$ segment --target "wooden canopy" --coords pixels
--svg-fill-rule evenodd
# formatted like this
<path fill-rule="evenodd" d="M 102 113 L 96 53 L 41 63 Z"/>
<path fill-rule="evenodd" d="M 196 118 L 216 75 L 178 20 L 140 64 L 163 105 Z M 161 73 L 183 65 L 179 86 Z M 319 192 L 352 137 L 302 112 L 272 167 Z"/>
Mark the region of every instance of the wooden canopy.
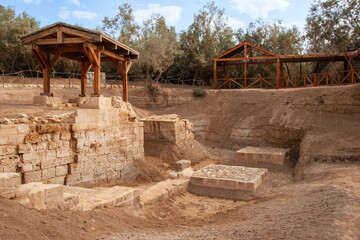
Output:
<path fill-rule="evenodd" d="M 88 29 L 60 22 L 59 22 L 21 36 L 21 41 L 23 45 L 32 45 L 32 50 L 40 63 L 43 70 L 44 82 L 44 91 L 41 95 L 54 96 L 50 91 L 50 74 L 58 58 L 61 57 L 79 62 L 81 67 L 81 96 L 86 96 L 86 74 L 92 65 L 94 72 L 93 92 L 92 96 L 100 96 L 100 74 L 101 62 L 113 62 L 122 75 L 123 81 L 123 100 L 128 102 L 128 79 L 127 74 L 132 64 L 131 60 L 139 58 L 139 52 L 117 41 L 101 32 Z"/>
<path fill-rule="evenodd" d="M 247 64 L 277 64 L 276 84 L 276 88 L 279 88 L 284 83 L 283 70 L 283 63 L 308 62 L 322 62 L 343 61 L 346 70 L 348 61 L 352 70 L 353 62 L 355 60 L 360 60 L 360 49 L 356 51 L 344 53 L 332 54 L 295 55 L 279 55 L 248 42 L 244 42 L 225 52 L 216 57 L 211 60 L 214 64 L 214 89 L 218 88 L 217 81 L 218 81 L 217 74 L 217 65 L 221 67 L 223 78 L 226 82 L 219 86 L 224 86 L 228 81 L 231 85 L 231 81 L 243 88 L 244 85 L 238 83 L 232 78 L 227 78 L 226 67 L 233 65 L 244 65 L 244 78 L 236 78 L 239 79 L 245 80 L 245 85 L 246 87 L 247 75 Z M 260 81 L 264 81 L 271 85 L 273 85 L 264 78 Z"/>

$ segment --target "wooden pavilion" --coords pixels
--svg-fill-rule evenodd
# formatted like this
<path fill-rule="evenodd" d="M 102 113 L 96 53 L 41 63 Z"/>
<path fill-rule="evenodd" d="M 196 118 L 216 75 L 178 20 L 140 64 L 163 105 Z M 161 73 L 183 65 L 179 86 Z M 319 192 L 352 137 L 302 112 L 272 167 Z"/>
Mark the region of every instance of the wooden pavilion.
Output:
<path fill-rule="evenodd" d="M 101 62 L 113 62 L 121 74 L 123 81 L 123 100 L 128 102 L 128 77 L 127 75 L 132 63 L 131 60 L 139 58 L 139 52 L 117 41 L 101 32 L 88 29 L 60 22 L 59 22 L 21 36 L 21 41 L 23 45 L 31 45 L 33 52 L 40 63 L 43 70 L 43 80 L 44 90 L 41 95 L 49 96 L 53 96 L 50 90 L 50 79 L 51 71 L 59 57 L 65 58 L 79 62 L 81 69 L 81 96 L 86 96 L 86 75 L 92 65 L 94 71 L 93 92 L 92 96 L 100 96 L 100 76 Z"/>
<path fill-rule="evenodd" d="M 333 54 L 294 55 L 279 55 L 246 41 L 212 59 L 214 66 L 214 89 L 222 88 L 226 87 L 230 88 L 235 87 L 239 88 L 260 87 L 274 88 L 289 87 L 313 86 L 326 85 L 334 85 L 360 83 L 360 69 L 354 69 L 354 60 L 360 60 L 360 49 L 356 51 L 343 53 Z M 283 65 L 287 63 L 318 62 L 340 62 L 344 62 L 344 71 L 338 72 L 316 73 L 303 75 L 295 76 L 288 76 L 284 77 L 283 70 Z M 247 78 L 247 66 L 253 64 L 276 64 L 276 78 L 265 77 Z M 239 78 L 227 77 L 227 66 L 241 65 L 244 66 L 244 77 Z M 217 78 L 217 68 L 220 67 L 222 74 L 222 78 Z M 348 71 L 348 65 L 350 69 Z"/>

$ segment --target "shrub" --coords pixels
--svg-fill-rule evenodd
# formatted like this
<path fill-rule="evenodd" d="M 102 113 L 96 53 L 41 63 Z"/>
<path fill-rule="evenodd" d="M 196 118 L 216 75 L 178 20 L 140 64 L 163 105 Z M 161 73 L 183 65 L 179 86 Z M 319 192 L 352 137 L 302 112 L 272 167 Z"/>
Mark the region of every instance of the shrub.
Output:
<path fill-rule="evenodd" d="M 206 95 L 206 91 L 202 89 L 194 88 L 196 89 L 193 89 L 194 96 L 197 97 L 204 97 Z"/>

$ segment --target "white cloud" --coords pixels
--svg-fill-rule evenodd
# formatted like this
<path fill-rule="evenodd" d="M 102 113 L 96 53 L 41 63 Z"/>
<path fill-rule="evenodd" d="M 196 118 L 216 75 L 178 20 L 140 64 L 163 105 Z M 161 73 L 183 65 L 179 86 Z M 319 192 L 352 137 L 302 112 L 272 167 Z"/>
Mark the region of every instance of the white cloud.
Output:
<path fill-rule="evenodd" d="M 249 15 L 250 17 L 257 18 L 259 17 L 264 18 L 268 17 L 268 13 L 271 11 L 275 10 L 279 10 L 283 11 L 287 9 L 290 5 L 289 1 L 287 0 L 231 0 L 231 4 L 232 3 L 235 10 L 236 10 L 240 13 L 245 13 Z"/>
<path fill-rule="evenodd" d="M 140 24 L 144 21 L 148 19 L 155 13 L 155 14 L 159 14 L 165 18 L 167 24 L 172 25 L 174 25 L 173 26 L 177 24 L 181 17 L 180 16 L 182 9 L 181 7 L 175 6 L 166 6 L 162 7 L 158 4 L 148 4 L 148 6 L 146 9 L 142 9 L 134 11 L 135 20 Z"/>
<path fill-rule="evenodd" d="M 246 23 L 242 21 L 235 18 L 229 17 L 228 18 L 228 22 L 229 26 L 234 30 L 238 30 L 237 29 L 246 27 Z"/>
<path fill-rule="evenodd" d="M 27 4 L 35 3 L 33 4 L 40 4 L 41 0 L 25 0 L 23 1 Z"/>
<path fill-rule="evenodd" d="M 73 10 L 72 12 L 72 16 L 76 17 L 74 18 L 82 19 L 91 20 L 97 17 L 97 14 L 93 12 L 89 11 L 83 11 L 77 10 Z"/>
<path fill-rule="evenodd" d="M 70 10 L 69 10 L 65 7 L 61 7 L 61 9 L 58 14 L 58 17 L 62 20 L 68 20 L 70 17 Z"/>
<path fill-rule="evenodd" d="M 75 5 L 80 6 L 80 0 L 68 0 L 70 3 Z"/>

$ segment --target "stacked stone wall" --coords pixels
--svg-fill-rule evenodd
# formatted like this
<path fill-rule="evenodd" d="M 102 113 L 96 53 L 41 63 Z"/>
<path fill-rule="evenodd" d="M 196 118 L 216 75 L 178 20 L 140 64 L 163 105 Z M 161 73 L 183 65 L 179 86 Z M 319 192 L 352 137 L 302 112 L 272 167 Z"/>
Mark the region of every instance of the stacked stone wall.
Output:
<path fill-rule="evenodd" d="M 110 185 L 131 180 L 136 176 L 137 172 L 133 165 L 133 160 L 144 158 L 143 123 L 134 119 L 130 120 L 128 113 L 119 109 L 79 109 L 74 116 L 70 117 L 63 123 L 38 123 L 16 124 L 12 122 L 6 124 L 0 124 L 0 172 L 16 172 L 21 173 L 22 183 L 37 182 L 89 186 Z"/>
<path fill-rule="evenodd" d="M 144 124 L 144 132 L 146 141 L 169 141 L 177 144 L 185 140 L 194 140 L 194 130 L 193 125 L 190 121 L 186 119 L 182 119 L 179 115 L 160 115 L 158 116 L 153 116 L 141 119 Z"/>

